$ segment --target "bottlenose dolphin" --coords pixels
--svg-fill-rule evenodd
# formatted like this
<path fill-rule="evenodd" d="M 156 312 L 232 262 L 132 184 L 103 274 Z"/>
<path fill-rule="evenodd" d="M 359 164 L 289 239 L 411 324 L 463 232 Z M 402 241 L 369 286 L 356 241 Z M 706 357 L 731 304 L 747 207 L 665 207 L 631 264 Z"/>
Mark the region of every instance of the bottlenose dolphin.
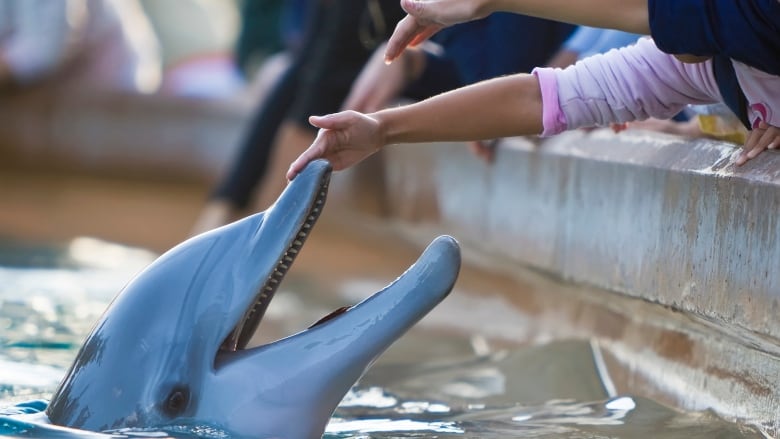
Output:
<path fill-rule="evenodd" d="M 298 439 L 321 437 L 338 403 L 369 366 L 392 343 L 448 295 L 456 280 L 460 265 L 460 249 L 453 237 L 438 237 L 403 275 L 379 292 L 353 307 L 336 313 L 295 335 L 258 347 L 246 348 L 280 282 L 298 253 L 324 206 L 331 172 L 330 164 L 322 160 L 313 162 L 291 182 L 273 206 L 263 212 L 187 240 L 159 257 L 120 292 L 94 327 L 47 407 L 34 422 L 98 432 L 116 432 L 125 429 L 166 429 L 205 425 L 237 437 Z"/>

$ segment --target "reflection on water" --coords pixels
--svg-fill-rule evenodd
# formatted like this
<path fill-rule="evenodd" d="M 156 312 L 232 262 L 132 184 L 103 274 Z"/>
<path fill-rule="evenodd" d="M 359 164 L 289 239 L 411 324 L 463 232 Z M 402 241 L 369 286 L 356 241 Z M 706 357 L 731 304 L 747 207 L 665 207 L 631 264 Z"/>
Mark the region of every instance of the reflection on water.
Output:
<path fill-rule="evenodd" d="M 61 247 L 34 247 L 11 242 L 0 242 L 0 372 L 0 399 L 17 401 L 37 397 L 49 396 L 72 361 L 81 342 L 113 297 L 133 275 L 153 260 L 154 254 L 88 238 L 79 238 Z"/>
<path fill-rule="evenodd" d="M 483 339 L 418 327 L 390 348 L 342 402 L 326 431 L 326 438 L 410 438 L 414 437 L 525 438 L 704 438 L 763 437 L 750 428 L 725 421 L 707 412 L 681 413 L 647 399 L 615 394 L 602 381 L 592 347 L 588 342 L 570 341 L 510 350 L 491 350 Z M 89 239 L 80 239 L 62 247 L 37 248 L 0 242 L 0 405 L 6 408 L 20 401 L 50 397 L 88 331 L 113 297 L 136 272 L 153 260 L 154 254 Z M 278 338 L 305 327 L 339 304 L 332 303 L 337 294 L 315 294 L 320 283 L 292 272 L 269 309 L 257 343 Z M 179 426 L 160 431 L 118 431 L 113 436 L 128 437 L 227 438 L 227 433 L 209 426 Z M 83 437 L 86 432 L 42 428 L 0 418 L 0 435 L 24 437 Z M 35 404 L 25 410 L 41 410 Z"/>

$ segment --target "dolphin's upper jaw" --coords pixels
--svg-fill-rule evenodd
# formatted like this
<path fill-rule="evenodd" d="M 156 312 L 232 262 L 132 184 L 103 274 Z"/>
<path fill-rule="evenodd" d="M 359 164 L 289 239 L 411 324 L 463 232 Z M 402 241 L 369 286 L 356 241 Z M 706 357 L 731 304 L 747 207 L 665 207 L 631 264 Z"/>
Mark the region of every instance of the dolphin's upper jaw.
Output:
<path fill-rule="evenodd" d="M 319 188 L 314 196 L 308 202 L 308 210 L 301 218 L 300 225 L 293 237 L 288 240 L 286 249 L 279 255 L 277 263 L 259 289 L 252 304 L 247 310 L 220 347 L 220 351 L 233 351 L 244 349 L 254 334 L 262 319 L 265 312 L 289 269 L 302 248 L 304 243 L 322 212 L 327 195 L 331 172 L 329 164 L 324 172 L 323 170 L 319 177 Z M 282 197 L 266 211 L 266 217 L 272 217 L 275 209 L 282 209 L 281 204 L 286 200 Z M 260 234 L 263 226 L 261 222 L 256 233 Z"/>

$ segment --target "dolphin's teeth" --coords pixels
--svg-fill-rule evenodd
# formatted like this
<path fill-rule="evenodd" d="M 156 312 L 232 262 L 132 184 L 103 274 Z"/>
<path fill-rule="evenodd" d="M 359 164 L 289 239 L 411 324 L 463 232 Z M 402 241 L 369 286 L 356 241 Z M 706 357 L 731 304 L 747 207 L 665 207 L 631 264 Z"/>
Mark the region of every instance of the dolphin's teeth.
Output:
<path fill-rule="evenodd" d="M 301 227 L 305 229 L 310 229 L 312 226 L 312 224 L 308 223 L 306 223 Z"/>
<path fill-rule="evenodd" d="M 260 297 L 261 301 L 263 299 L 266 299 L 268 297 L 267 294 L 263 293 L 261 293 L 259 297 Z M 258 301 L 258 305 L 257 303 L 256 307 L 261 304 Z"/>
<path fill-rule="evenodd" d="M 287 255 L 286 254 L 283 258 L 285 262 L 290 263 L 294 262 L 293 261 L 293 258 Z"/>
<path fill-rule="evenodd" d="M 271 283 L 278 284 L 279 282 L 279 280 L 275 278 L 273 278 L 273 277 L 269 279 L 270 284 Z M 269 288 L 271 287 L 266 287 Z"/>
<path fill-rule="evenodd" d="M 302 246 L 302 241 L 296 239 L 293 243 L 294 245 L 298 246 Z"/>
<path fill-rule="evenodd" d="M 284 264 L 280 264 L 280 267 L 284 269 L 285 271 L 288 270 L 289 266 Z"/>
<path fill-rule="evenodd" d="M 305 238 L 307 235 L 307 233 L 302 231 L 300 233 L 299 231 L 298 237 L 303 238 Z"/>
<path fill-rule="evenodd" d="M 297 254 L 299 250 L 295 248 L 291 247 L 292 248 L 288 249 L 288 253 Z"/>

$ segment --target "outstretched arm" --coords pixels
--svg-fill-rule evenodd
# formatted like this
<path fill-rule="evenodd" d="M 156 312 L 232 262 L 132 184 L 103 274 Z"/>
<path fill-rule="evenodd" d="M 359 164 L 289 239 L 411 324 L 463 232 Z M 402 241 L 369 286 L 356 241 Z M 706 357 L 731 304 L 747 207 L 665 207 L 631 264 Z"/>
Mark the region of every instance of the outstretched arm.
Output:
<path fill-rule="evenodd" d="M 511 0 L 401 0 L 401 5 L 408 15 L 399 22 L 388 42 L 385 58 L 388 62 L 393 60 L 408 46 L 418 44 L 441 29 L 455 24 L 482 18 L 494 12 L 511 12 L 588 26 L 616 29 L 638 34 L 649 34 L 648 0 Z"/>
<path fill-rule="evenodd" d="M 542 98 L 537 77 L 527 74 L 503 77 L 479 83 L 439 95 L 421 102 L 368 114 L 348 111 L 320 117 L 314 116 L 309 121 L 321 129 L 312 145 L 292 163 L 287 174 L 287 179 L 292 179 L 311 161 L 318 158 L 328 159 L 336 170 L 347 168 L 359 162 L 388 144 L 442 141 L 463 141 L 489 139 L 521 135 L 538 134 L 542 132 Z"/>

